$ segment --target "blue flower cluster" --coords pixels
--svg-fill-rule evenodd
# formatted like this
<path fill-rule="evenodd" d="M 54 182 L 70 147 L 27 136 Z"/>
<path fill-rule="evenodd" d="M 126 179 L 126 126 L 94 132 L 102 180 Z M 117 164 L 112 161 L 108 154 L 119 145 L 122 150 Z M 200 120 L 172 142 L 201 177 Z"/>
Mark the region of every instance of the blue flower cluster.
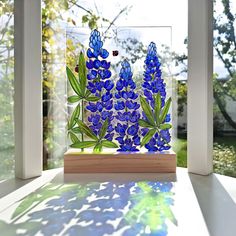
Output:
<path fill-rule="evenodd" d="M 159 134 L 157 132 L 154 136 L 145 146 L 148 150 L 149 151 L 153 152 L 158 151 L 162 151 L 171 149 L 169 148 L 171 147 L 167 144 L 171 141 L 171 136 L 169 130 L 161 130 Z M 148 129 L 147 128 L 143 128 L 141 131 L 142 135 L 145 136 L 148 131 Z"/>
<path fill-rule="evenodd" d="M 144 63 L 145 63 L 144 81 L 142 85 L 142 86 L 144 90 L 144 94 L 153 108 L 154 104 L 153 95 L 158 93 L 159 91 L 161 96 L 162 102 L 162 106 L 164 106 L 164 104 L 166 96 L 166 90 L 165 88 L 166 86 L 163 79 L 161 78 L 162 74 L 160 67 L 161 65 L 158 58 L 157 53 L 157 49 L 155 43 L 151 42 L 148 47 L 147 55 Z"/>
<path fill-rule="evenodd" d="M 164 106 L 166 97 L 166 85 L 163 80 L 161 76 L 162 76 L 162 73 L 160 67 L 161 65 L 158 58 L 157 53 L 157 49 L 155 43 L 151 42 L 149 45 L 146 58 L 145 60 L 145 64 L 144 81 L 142 85 L 142 86 L 144 90 L 144 94 L 148 101 L 150 105 L 154 108 L 154 102 L 153 95 L 156 95 L 158 92 L 161 95 L 162 107 Z M 167 144 L 170 142 L 171 138 L 169 130 L 161 130 L 159 134 L 157 132 L 155 135 L 145 146 L 148 150 L 149 151 L 161 151 L 170 149 L 170 146 Z M 143 136 L 147 133 L 148 129 L 142 129 L 142 132 L 141 130 Z M 170 122 L 170 115 L 168 114 L 166 118 L 165 122 Z M 144 120 L 146 118 L 143 113 Z"/>
<path fill-rule="evenodd" d="M 116 84 L 116 91 L 115 96 L 117 100 L 114 107 L 117 112 L 116 119 L 119 121 L 116 126 L 115 129 L 118 135 L 119 136 L 115 139 L 119 142 L 120 148 L 118 151 L 130 152 L 131 151 L 138 151 L 137 146 L 140 145 L 139 126 L 138 122 L 140 115 L 138 110 L 140 106 L 135 100 L 138 98 L 138 94 L 134 92 L 136 85 L 132 78 L 132 74 L 131 69 L 129 62 L 125 60 L 121 63 L 122 67 L 119 75 L 120 77 Z"/>
<path fill-rule="evenodd" d="M 113 110 L 112 112 L 113 104 L 113 96 L 111 92 L 115 84 L 110 80 L 111 75 L 110 66 L 110 62 L 107 62 L 106 58 L 110 55 L 107 50 L 102 48 L 103 44 L 99 31 L 95 30 L 91 32 L 90 39 L 89 47 L 87 51 L 87 55 L 89 59 L 86 63 L 86 66 L 88 70 L 87 76 L 88 82 L 87 88 L 91 93 L 100 98 L 99 102 L 89 102 L 86 108 L 93 113 L 88 117 L 88 121 L 91 123 L 90 128 L 94 131 L 95 135 L 99 133 L 103 123 L 107 118 L 109 122 L 108 130 L 105 138 L 110 141 L 113 139 L 114 133 L 113 134 L 114 129 L 111 123 L 113 119 Z"/>

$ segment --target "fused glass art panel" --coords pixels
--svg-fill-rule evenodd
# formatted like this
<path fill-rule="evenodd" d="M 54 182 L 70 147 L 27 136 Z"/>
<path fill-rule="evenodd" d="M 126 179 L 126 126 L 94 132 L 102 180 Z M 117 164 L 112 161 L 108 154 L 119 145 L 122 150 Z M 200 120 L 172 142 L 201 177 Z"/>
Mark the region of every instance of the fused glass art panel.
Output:
<path fill-rule="evenodd" d="M 83 149 L 93 147 L 95 152 L 101 152 L 103 147 L 110 148 L 118 148 L 118 151 L 127 152 L 134 152 L 139 151 L 138 146 L 144 147 L 149 151 L 162 151 L 171 149 L 171 135 L 170 131 L 172 127 L 171 123 L 171 79 L 168 75 L 168 58 L 162 57 L 158 54 L 157 46 L 155 42 L 149 42 L 154 27 L 149 28 L 143 27 L 140 29 L 134 27 L 130 29 L 125 27 L 114 30 L 112 34 L 101 33 L 95 29 L 88 35 L 86 29 L 76 29 L 72 28 L 67 30 L 68 43 L 73 43 L 77 46 L 73 52 L 67 54 L 67 61 L 71 63 L 67 67 L 67 75 L 69 83 L 68 101 L 73 107 L 73 112 L 68 123 L 68 134 L 72 143 L 70 147 Z M 156 38 L 159 34 L 159 44 L 162 45 L 160 41 L 165 39 L 165 44 L 169 41 L 171 45 L 171 27 L 156 27 L 157 33 Z M 151 38 L 155 38 L 153 34 Z"/>

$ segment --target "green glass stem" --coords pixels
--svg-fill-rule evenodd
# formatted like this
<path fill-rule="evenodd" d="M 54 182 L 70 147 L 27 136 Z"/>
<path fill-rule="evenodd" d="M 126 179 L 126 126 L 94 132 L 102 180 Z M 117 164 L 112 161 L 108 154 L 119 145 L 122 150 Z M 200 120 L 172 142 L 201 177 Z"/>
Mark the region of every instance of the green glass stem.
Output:
<path fill-rule="evenodd" d="M 81 102 L 81 115 L 82 117 L 81 118 L 83 123 L 84 121 L 84 99 L 82 99 Z M 85 134 L 81 133 L 81 137 L 82 143 L 84 140 L 84 135 Z M 82 153 L 84 150 L 84 148 L 81 148 Z"/>

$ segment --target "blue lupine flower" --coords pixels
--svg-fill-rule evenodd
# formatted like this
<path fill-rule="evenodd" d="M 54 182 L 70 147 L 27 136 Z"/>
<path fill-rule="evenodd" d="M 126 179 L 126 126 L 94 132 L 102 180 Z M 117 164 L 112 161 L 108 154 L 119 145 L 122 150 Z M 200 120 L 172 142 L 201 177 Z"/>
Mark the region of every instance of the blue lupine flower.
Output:
<path fill-rule="evenodd" d="M 137 146 L 140 145 L 140 138 L 138 135 L 139 131 L 139 127 L 138 122 L 140 115 L 138 110 L 140 106 L 135 100 L 139 96 L 133 91 L 136 87 L 136 86 L 132 78 L 133 75 L 131 69 L 130 64 L 126 60 L 121 63 L 122 67 L 120 71 L 119 77 L 120 77 L 116 84 L 116 92 L 115 96 L 117 100 L 114 106 L 116 111 L 116 118 L 118 122 L 115 128 L 116 132 L 119 136 L 115 139 L 119 142 L 120 149 L 118 151 L 130 152 L 134 151 L 138 151 Z"/>
<path fill-rule="evenodd" d="M 92 125 L 97 125 L 98 124 L 100 120 L 100 116 L 97 114 L 95 115 L 90 115 L 92 116 L 88 117 L 88 121 L 92 123 L 94 124 Z"/>
<path fill-rule="evenodd" d="M 121 137 L 125 136 L 125 132 L 128 126 L 126 125 L 121 125 L 119 122 L 115 128 L 116 132 L 121 136 L 123 136 Z"/>
<path fill-rule="evenodd" d="M 105 60 L 109 55 L 108 51 L 103 48 L 103 43 L 99 31 L 95 30 L 91 32 L 89 46 L 89 48 L 87 51 L 88 61 L 86 62 L 86 66 L 88 70 L 87 77 L 89 81 L 87 86 L 88 90 L 96 96 L 102 99 L 95 103 L 91 102 L 90 101 L 86 108 L 93 113 L 88 117 L 88 121 L 91 127 L 95 134 L 99 133 L 104 120 L 108 119 L 109 124 L 106 136 L 108 140 L 112 140 L 114 133 L 112 133 L 114 129 L 111 124 L 111 122 L 113 119 L 113 111 L 111 111 L 113 107 L 113 96 L 111 92 L 115 84 L 110 80 L 111 74 L 110 67 L 110 63 Z"/>
<path fill-rule="evenodd" d="M 135 145 L 140 145 L 140 137 L 138 135 L 133 137 L 133 141 Z"/>
<path fill-rule="evenodd" d="M 114 84 L 112 81 L 108 80 L 105 80 L 107 81 L 104 83 L 104 88 L 108 91 L 110 91 L 112 88 L 113 90 Z"/>
<path fill-rule="evenodd" d="M 130 126 L 127 130 L 127 134 L 133 136 L 137 135 L 139 128 L 139 127 L 137 124 L 135 125 Z"/>
<path fill-rule="evenodd" d="M 144 93 L 144 95 L 151 106 L 154 108 L 154 102 L 153 95 L 160 93 L 161 97 L 162 107 L 164 106 L 166 97 L 166 84 L 165 84 L 163 79 L 161 78 L 162 74 L 160 67 L 161 65 L 158 58 L 157 51 L 155 43 L 151 42 L 149 46 L 148 47 L 147 56 L 146 56 L 144 68 L 145 68 L 144 76 L 144 80 L 142 85 Z M 169 131 L 170 130 L 161 130 L 159 136 L 157 132 L 155 135 L 145 146 L 148 150 L 149 151 L 161 151 L 170 149 L 169 143 L 171 138 Z M 141 134 L 144 136 L 148 131 L 146 128 L 141 130 Z M 169 113 L 166 117 L 165 122 L 170 122 L 170 115 Z M 144 114 L 143 115 L 143 119 L 147 119 Z"/>
<path fill-rule="evenodd" d="M 167 114 L 166 119 L 165 117 L 165 122 L 170 122 L 171 120 L 170 114 Z"/>
<path fill-rule="evenodd" d="M 86 108 L 90 111 L 92 112 L 96 112 L 98 109 L 97 110 L 97 105 L 93 103 L 89 102 L 89 104 Z"/>
<path fill-rule="evenodd" d="M 115 109 L 118 110 L 124 110 L 125 109 L 125 105 L 124 101 L 118 101 L 115 105 Z"/>
<path fill-rule="evenodd" d="M 160 69 L 161 64 L 160 63 L 157 55 L 157 51 L 155 43 L 151 42 L 149 46 L 148 45 L 148 50 L 147 55 L 145 61 L 145 67 L 144 65 L 145 70 L 144 75 L 144 81 L 142 85 L 144 89 L 144 94 L 147 98 L 147 99 L 151 101 L 153 99 L 152 95 L 157 93 L 160 92 L 164 92 L 165 90 L 165 85 L 164 81 L 161 77 L 162 73 Z M 164 93 L 161 100 L 165 101 L 165 94 Z"/>

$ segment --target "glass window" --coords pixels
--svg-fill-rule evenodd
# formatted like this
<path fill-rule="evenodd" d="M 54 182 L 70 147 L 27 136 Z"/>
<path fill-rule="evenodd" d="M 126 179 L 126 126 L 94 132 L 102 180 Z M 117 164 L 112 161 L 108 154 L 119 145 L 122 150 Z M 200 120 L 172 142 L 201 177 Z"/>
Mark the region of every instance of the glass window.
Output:
<path fill-rule="evenodd" d="M 214 102 L 214 168 L 215 172 L 236 177 L 236 35 L 236 1 L 231 0 L 220 1 L 222 0 L 216 0 L 214 6 L 214 75 L 213 82 Z"/>
<path fill-rule="evenodd" d="M 0 3 L 0 105 L 0 133 L 1 137 L 0 148 L 0 181 L 14 176 L 14 132 L 13 109 L 13 95 L 14 91 L 13 87 L 14 75 L 14 16 L 13 8 L 14 2 L 13 0 L 2 0 Z"/>

